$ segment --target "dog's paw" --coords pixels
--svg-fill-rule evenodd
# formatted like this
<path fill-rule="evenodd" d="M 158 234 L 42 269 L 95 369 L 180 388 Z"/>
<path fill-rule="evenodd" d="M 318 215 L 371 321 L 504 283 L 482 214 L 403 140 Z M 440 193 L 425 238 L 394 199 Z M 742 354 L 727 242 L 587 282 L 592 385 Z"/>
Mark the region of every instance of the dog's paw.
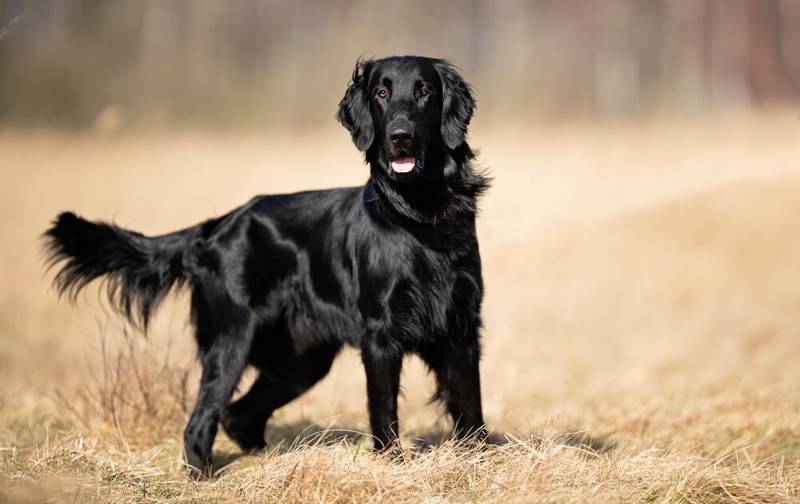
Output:
<path fill-rule="evenodd" d="M 185 454 L 185 463 L 188 477 L 193 480 L 198 481 L 208 480 L 211 476 L 212 472 L 211 460 L 205 460 L 193 452 L 187 451 Z"/>
<path fill-rule="evenodd" d="M 249 452 L 258 451 L 266 448 L 266 443 L 264 437 L 264 428 L 260 425 L 253 425 L 246 416 L 238 416 L 230 409 L 228 409 L 222 419 L 221 423 L 224 431 L 244 452 Z"/>

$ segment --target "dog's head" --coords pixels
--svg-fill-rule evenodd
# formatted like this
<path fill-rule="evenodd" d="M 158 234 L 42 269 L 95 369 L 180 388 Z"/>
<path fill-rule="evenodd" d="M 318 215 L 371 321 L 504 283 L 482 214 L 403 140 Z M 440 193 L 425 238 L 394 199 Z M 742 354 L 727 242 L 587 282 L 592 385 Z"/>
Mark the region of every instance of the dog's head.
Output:
<path fill-rule="evenodd" d="M 340 103 L 337 118 L 350 133 L 357 148 L 367 153 L 368 161 L 392 179 L 400 182 L 412 180 L 421 175 L 429 175 L 435 164 L 440 171 L 446 150 L 457 150 L 465 141 L 468 127 L 475 105 L 470 89 L 453 66 L 444 60 L 421 57 L 403 56 L 376 60 L 361 60 L 357 62 L 350 85 Z"/>

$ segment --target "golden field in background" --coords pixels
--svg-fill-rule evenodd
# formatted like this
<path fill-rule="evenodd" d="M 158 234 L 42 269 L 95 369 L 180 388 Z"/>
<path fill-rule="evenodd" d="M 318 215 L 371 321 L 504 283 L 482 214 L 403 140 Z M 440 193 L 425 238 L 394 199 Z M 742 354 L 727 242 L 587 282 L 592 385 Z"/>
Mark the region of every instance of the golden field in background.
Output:
<path fill-rule="evenodd" d="M 267 431 L 269 451 L 241 457 L 222 433 L 215 444 L 221 472 L 212 482 L 188 482 L 181 466 L 181 431 L 195 390 L 197 373 L 185 293 L 164 304 L 147 338 L 128 331 L 92 288 L 80 296 L 77 310 L 55 296 L 44 273 L 37 238 L 57 212 L 68 209 L 152 235 L 167 232 L 224 212 L 258 194 L 362 184 L 368 172 L 344 131 L 335 128 L 290 134 L 72 136 L 42 133 L 0 133 L 0 227 L 3 237 L 0 262 L 0 501 L 39 502 L 46 496 L 56 501 L 211 502 L 242 500 L 288 502 L 790 502 L 800 497 L 800 138 L 800 122 L 794 112 L 627 125 L 575 125 L 546 128 L 478 124 L 470 138 L 495 180 L 483 203 L 479 226 L 486 284 L 483 374 L 484 413 L 498 443 L 477 451 L 452 446 L 439 405 L 426 405 L 434 384 L 416 358 L 406 359 L 399 418 L 407 452 L 405 462 L 389 462 L 368 453 L 365 382 L 356 351 L 345 351 L 323 383 L 273 416 Z"/>

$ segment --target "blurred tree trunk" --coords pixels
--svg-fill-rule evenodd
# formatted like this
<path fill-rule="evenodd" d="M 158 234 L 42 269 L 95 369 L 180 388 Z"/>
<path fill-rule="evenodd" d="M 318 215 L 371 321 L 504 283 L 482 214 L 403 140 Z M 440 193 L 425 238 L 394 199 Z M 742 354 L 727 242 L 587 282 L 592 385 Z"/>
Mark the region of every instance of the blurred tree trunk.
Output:
<path fill-rule="evenodd" d="M 782 30 L 780 0 L 751 0 L 749 15 L 749 33 L 750 37 L 749 52 L 749 78 L 754 98 L 761 102 L 788 98 L 792 93 L 792 85 L 788 79 L 784 68 L 781 48 Z"/>
<path fill-rule="evenodd" d="M 783 0 L 781 3 L 781 18 L 782 24 L 781 29 L 782 59 L 786 76 L 792 84 L 792 88 L 795 96 L 800 95 L 800 3 L 796 0 Z"/>
<path fill-rule="evenodd" d="M 704 77 L 708 100 L 711 107 L 721 107 L 733 105 L 749 105 L 751 101 L 751 90 L 748 76 L 749 62 L 749 28 L 748 13 L 750 0 L 707 0 L 704 24 L 705 43 L 703 55 L 704 59 Z"/>
<path fill-rule="evenodd" d="M 0 0 L 0 120 L 79 124 L 109 102 L 127 107 L 131 117 L 177 120 L 241 121 L 251 117 L 254 123 L 309 117 L 308 122 L 327 120 L 329 113 L 322 110 L 336 101 L 355 57 L 415 53 L 446 57 L 462 67 L 470 80 L 481 90 L 480 99 L 500 113 L 546 116 L 625 116 L 658 112 L 692 112 L 751 107 L 800 97 L 800 0 L 457 0 L 396 2 L 367 0 L 256 0 L 248 2 L 209 0 Z"/>

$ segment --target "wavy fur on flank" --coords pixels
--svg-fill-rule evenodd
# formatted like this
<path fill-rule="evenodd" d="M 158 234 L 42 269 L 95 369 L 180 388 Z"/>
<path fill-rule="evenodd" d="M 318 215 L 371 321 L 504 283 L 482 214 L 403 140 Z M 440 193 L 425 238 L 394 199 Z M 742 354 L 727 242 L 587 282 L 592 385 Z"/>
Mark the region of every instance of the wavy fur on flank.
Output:
<path fill-rule="evenodd" d="M 43 235 L 50 265 L 61 265 L 54 282 L 58 291 L 72 299 L 92 280 L 103 279 L 109 299 L 130 320 L 146 329 L 151 313 L 175 285 L 191 288 L 191 312 L 203 371 L 197 401 L 183 437 L 188 464 L 198 476 L 211 473 L 211 449 L 219 424 L 245 450 L 264 447 L 264 427 L 274 411 L 305 392 L 326 375 L 343 345 L 359 348 L 366 375 L 370 422 L 377 450 L 394 450 L 398 443 L 397 399 L 403 355 L 417 353 L 437 377 L 437 398 L 444 402 L 455 423 L 458 436 L 484 436 L 479 369 L 483 283 L 475 222 L 478 199 L 488 186 L 488 179 L 472 168 L 473 153 L 465 139 L 475 104 L 469 87 L 448 62 L 429 58 L 405 56 L 358 62 L 337 116 L 369 163 L 371 177 L 364 186 L 258 197 L 221 217 L 168 235 L 150 237 L 103 222 L 92 222 L 64 212 Z M 235 403 L 227 404 L 248 364 L 261 371 L 249 391 Z M 405 163 L 401 171 L 396 168 L 398 158 Z"/>

